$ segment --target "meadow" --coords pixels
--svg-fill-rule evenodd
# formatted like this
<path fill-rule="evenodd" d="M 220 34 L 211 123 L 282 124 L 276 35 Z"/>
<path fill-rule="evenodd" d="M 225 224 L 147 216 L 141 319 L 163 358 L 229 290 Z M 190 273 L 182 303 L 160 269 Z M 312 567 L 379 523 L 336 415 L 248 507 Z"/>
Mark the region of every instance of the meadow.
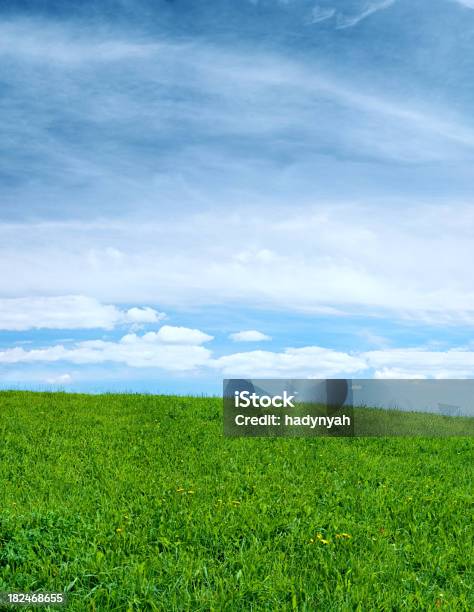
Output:
<path fill-rule="evenodd" d="M 474 438 L 470 437 L 276 438 L 225 438 L 222 434 L 222 401 L 218 399 L 166 396 L 1 392 L 0 397 L 0 591 L 67 591 L 70 611 L 292 610 L 331 611 L 448 610 L 467 611 L 474 610 L 473 515 Z"/>

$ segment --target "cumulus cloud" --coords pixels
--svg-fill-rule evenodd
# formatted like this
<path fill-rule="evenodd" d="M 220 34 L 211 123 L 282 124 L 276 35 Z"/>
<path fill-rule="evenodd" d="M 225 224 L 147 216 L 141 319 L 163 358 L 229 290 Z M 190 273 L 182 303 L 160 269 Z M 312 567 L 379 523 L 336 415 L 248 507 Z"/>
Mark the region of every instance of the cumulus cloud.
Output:
<path fill-rule="evenodd" d="M 314 346 L 299 348 L 289 348 L 282 352 L 258 351 L 243 352 L 222 356 L 213 363 L 225 375 L 231 377 L 235 376 L 248 377 L 307 377 L 322 378 L 343 375 L 350 376 L 367 368 L 364 358 L 333 350 Z"/>
<path fill-rule="evenodd" d="M 121 310 L 114 305 L 103 304 L 94 298 L 81 295 L 65 295 L 67 296 L 45 297 L 0 298 L 0 330 L 19 331 L 44 328 L 53 329 L 89 329 L 96 328 L 111 329 L 119 324 L 132 323 L 156 323 L 166 316 L 150 307 L 134 307 L 127 310 Z"/>
<path fill-rule="evenodd" d="M 386 349 L 382 350 L 350 353 L 314 346 L 295 349 L 290 347 L 282 352 L 256 351 L 244 352 L 227 355 L 215 360 L 214 365 L 227 376 L 256 377 L 300 377 L 323 378 L 327 377 L 424 378 L 469 378 L 474 376 L 474 351 L 463 349 L 453 349 L 445 351 L 436 351 L 425 349 Z"/>
<path fill-rule="evenodd" d="M 125 312 L 123 318 L 124 321 L 127 322 L 139 324 L 152 323 L 156 323 L 163 319 L 166 315 L 155 310 L 155 309 L 148 307 L 132 307 Z"/>
<path fill-rule="evenodd" d="M 271 337 L 263 333 L 256 330 L 246 330 L 230 334 L 229 338 L 236 342 L 252 342 L 267 341 L 271 340 Z"/>
<path fill-rule="evenodd" d="M 93 340 L 78 342 L 67 348 L 62 345 L 56 345 L 48 347 L 28 350 L 18 347 L 7 349 L 0 352 L 0 364 L 47 362 L 70 362 L 76 364 L 96 364 L 108 362 L 122 363 L 134 368 L 157 368 L 169 371 L 190 371 L 209 362 L 211 354 L 210 350 L 198 345 L 213 338 L 197 330 L 180 327 L 175 329 L 167 325 L 164 334 L 150 332 L 141 336 L 134 334 L 128 334 L 124 336 L 117 342 L 98 340 Z"/>
<path fill-rule="evenodd" d="M 158 341 L 170 344 L 199 345 L 209 341 L 213 339 L 213 337 L 196 329 L 192 329 L 184 327 L 179 327 L 164 325 L 156 334 Z"/>
<path fill-rule="evenodd" d="M 121 343 L 132 344 L 140 342 L 155 344 L 156 343 L 186 345 L 200 345 L 213 339 L 213 337 L 197 329 L 164 325 L 156 332 L 149 332 L 140 337 L 135 334 L 129 334 L 123 337 Z"/>
<path fill-rule="evenodd" d="M 127 334 L 118 341 L 93 340 L 77 342 L 67 348 L 60 344 L 42 348 L 28 349 L 21 347 L 8 348 L 0 351 L 0 365 L 67 362 L 78 365 L 97 364 L 108 362 L 122 364 L 135 368 L 153 368 L 169 372 L 188 372 L 196 370 L 218 373 L 228 377 L 247 377 L 324 378 L 328 377 L 377 378 L 470 378 L 474 376 L 474 351 L 464 348 L 445 350 L 433 350 L 422 348 L 390 348 L 372 351 L 348 352 L 317 346 L 310 346 L 274 351 L 253 350 L 227 354 L 215 357 L 212 351 L 200 345 L 211 340 L 212 336 L 191 328 L 164 326 L 164 332 L 150 332 L 142 335 Z"/>

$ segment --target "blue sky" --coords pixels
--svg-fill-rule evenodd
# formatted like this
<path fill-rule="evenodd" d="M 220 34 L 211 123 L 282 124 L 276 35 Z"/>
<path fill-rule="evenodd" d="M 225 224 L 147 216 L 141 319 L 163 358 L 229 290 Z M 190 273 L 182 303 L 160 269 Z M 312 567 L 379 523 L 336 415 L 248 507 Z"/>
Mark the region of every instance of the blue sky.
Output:
<path fill-rule="evenodd" d="M 30 2 L 16 0 L 0 8 L 0 139 L 0 386 L 4 388 L 59 388 L 88 391 L 121 390 L 218 393 L 222 377 L 472 377 L 474 373 L 474 287 L 471 263 L 474 259 L 474 147 L 473 80 L 474 2 L 470 0 L 319 0 L 164 1 Z"/>

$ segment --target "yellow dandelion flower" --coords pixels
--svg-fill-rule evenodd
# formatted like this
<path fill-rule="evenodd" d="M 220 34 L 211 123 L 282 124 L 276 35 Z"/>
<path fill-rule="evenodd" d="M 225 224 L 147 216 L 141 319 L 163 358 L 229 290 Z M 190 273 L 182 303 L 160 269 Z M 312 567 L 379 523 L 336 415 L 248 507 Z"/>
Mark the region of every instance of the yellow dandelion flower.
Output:
<path fill-rule="evenodd" d="M 321 543 L 326 545 L 330 543 L 330 541 L 323 538 L 322 534 L 320 533 L 319 532 L 316 536 L 317 540 Z"/>
<path fill-rule="evenodd" d="M 116 529 L 116 533 L 119 534 L 125 533 L 124 532 L 124 528 L 120 528 L 120 527 Z"/>

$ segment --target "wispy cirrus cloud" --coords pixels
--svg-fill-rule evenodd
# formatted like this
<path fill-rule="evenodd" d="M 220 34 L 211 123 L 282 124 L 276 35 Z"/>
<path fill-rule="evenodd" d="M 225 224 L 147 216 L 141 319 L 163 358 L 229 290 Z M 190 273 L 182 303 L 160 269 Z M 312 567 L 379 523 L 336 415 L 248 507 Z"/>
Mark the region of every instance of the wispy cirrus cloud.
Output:
<path fill-rule="evenodd" d="M 312 10 L 309 18 L 307 23 L 314 24 L 319 23 L 331 18 L 336 15 L 336 9 L 332 7 L 323 7 L 317 4 Z"/>
<path fill-rule="evenodd" d="M 339 2 L 331 2 L 327 4 L 318 4 L 313 7 L 308 23 L 318 23 L 335 17 L 336 28 L 343 29 L 353 27 L 371 15 L 377 12 L 388 8 L 396 2 L 396 0 L 354 0 L 344 3 L 343 7 Z"/>
<path fill-rule="evenodd" d="M 88 66 L 91 70 L 98 65 L 110 65 L 117 62 L 121 63 L 132 60 L 141 60 L 153 57 L 157 57 L 168 50 L 167 45 L 149 42 L 145 43 L 137 43 L 126 39 L 96 37 L 92 42 L 84 30 L 72 30 L 53 22 L 41 21 L 36 23 L 29 20 L 19 20 L 17 21 L 3 22 L 1 26 L 0 54 L 5 61 L 17 61 L 38 66 L 42 64 L 55 66 L 59 68 L 77 69 Z"/>
<path fill-rule="evenodd" d="M 206 43 L 202 41 L 180 42 L 166 37 L 127 39 L 122 33 L 104 35 L 102 31 L 41 22 L 21 21 L 0 25 L 0 51 L 4 67 L 0 74 L 10 93 L 2 102 L 2 134 L 11 151 L 4 170 L 14 184 L 20 177 L 27 157 L 31 179 L 21 181 L 22 203 L 17 214 L 27 205 L 31 214 L 37 214 L 33 194 L 42 193 L 43 203 L 62 191 L 66 204 L 61 214 L 80 213 L 91 199 L 101 198 L 100 212 L 109 212 L 107 201 L 115 201 L 114 213 L 140 198 L 142 208 L 154 198 L 159 187 L 167 198 L 204 203 L 213 198 L 197 181 L 191 186 L 184 184 L 191 171 L 185 165 L 192 163 L 208 181 L 219 186 L 217 164 L 223 164 L 230 187 L 238 179 L 230 170 L 245 165 L 246 156 L 237 141 L 243 139 L 252 144 L 252 158 L 255 164 L 283 155 L 309 161 L 316 155 L 329 155 L 361 162 L 365 160 L 422 163 L 458 158 L 474 148 L 474 132 L 469 118 L 439 111 L 429 98 L 421 101 L 414 95 L 411 101 L 400 92 L 399 96 L 361 86 L 357 73 L 349 78 L 337 77 L 317 62 L 293 58 L 278 52 Z M 252 191 L 258 190 L 256 178 L 249 184 Z M 82 185 L 77 199 L 72 185 Z M 73 134 L 66 126 L 77 126 Z"/>

